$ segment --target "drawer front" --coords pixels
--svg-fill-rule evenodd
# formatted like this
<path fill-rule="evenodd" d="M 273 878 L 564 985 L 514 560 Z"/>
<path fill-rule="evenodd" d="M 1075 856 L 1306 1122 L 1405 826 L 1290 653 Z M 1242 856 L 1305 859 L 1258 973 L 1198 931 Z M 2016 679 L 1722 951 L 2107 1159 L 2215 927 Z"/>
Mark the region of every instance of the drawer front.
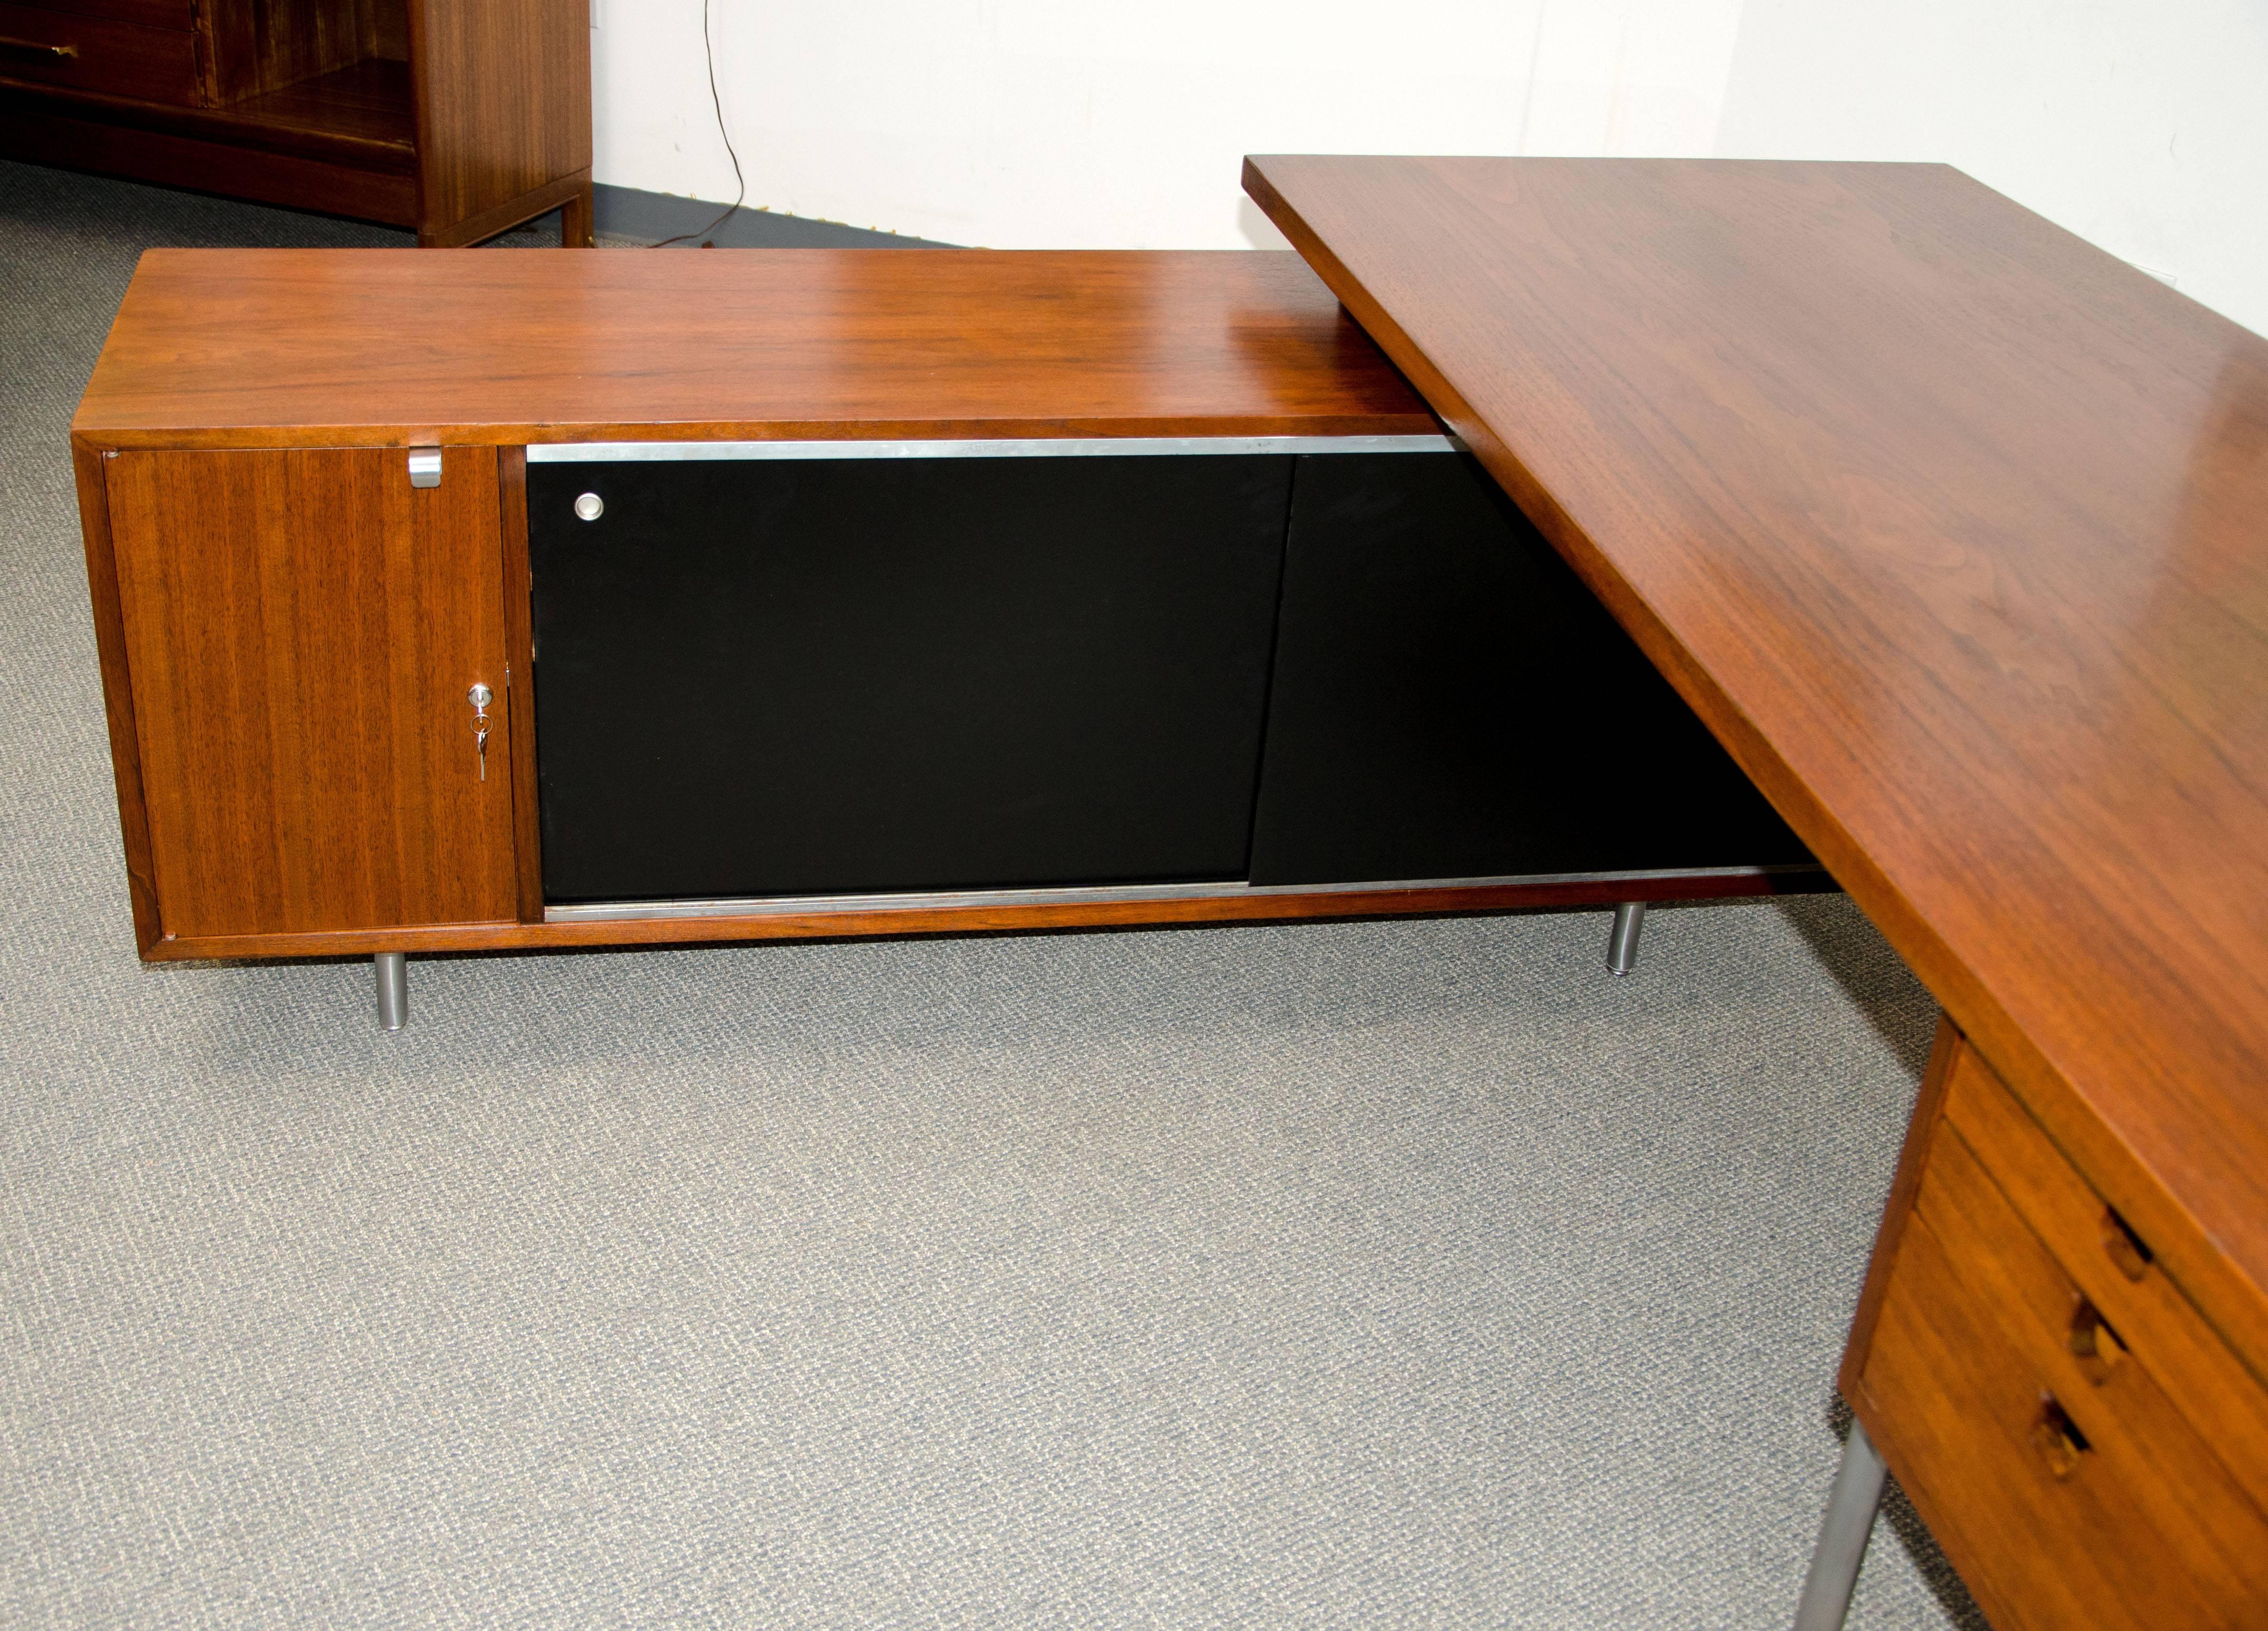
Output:
<path fill-rule="evenodd" d="M 46 0 L 38 9 L 181 31 L 193 29 L 196 24 L 191 0 Z"/>
<path fill-rule="evenodd" d="M 152 27 L 105 17 L 0 4 L 0 77 L 179 106 L 195 106 L 201 101 L 194 33 L 181 30 Z"/>
<path fill-rule="evenodd" d="M 1958 1222 L 1948 1242 L 1924 1208 L 1906 1226 L 1859 1391 L 1863 1413 L 1927 1520 L 2000 1631 L 2095 1626 L 2110 1631 L 2257 1627 L 2263 1622 L 2261 1560 L 2268 1558 L 2268 1531 L 2207 1458 L 2200 1466 L 2191 1445 L 2143 1442 L 2170 1414 L 2139 1371 L 2122 1381 L 2130 1392 L 2113 1406 L 2087 1380 L 2009 1330 L 2036 1316 L 2022 1290 L 2008 1319 L 1999 1307 L 2006 1288 L 1981 1288 L 1997 1272 L 2020 1281 L 2036 1268 L 2015 1258 L 1973 1279 L 1970 1257 L 1977 1244 Z"/>
<path fill-rule="evenodd" d="M 2140 1528 L 2157 1536 L 2190 1579 L 2217 1583 L 2221 1598 L 2268 1604 L 2268 1526 L 2208 1443 L 2170 1401 L 2162 1385 L 2022 1220 L 1955 1128 L 1939 1140 L 1918 1198 L 1918 1214 L 1951 1260 L 1965 1293 L 1986 1313 L 2073 1431 L 2063 1445 L 2049 1437 L 2035 1446 L 2052 1460 L 2076 1452 L 2099 1458 L 2102 1477 L 2121 1493 Z"/>
<path fill-rule="evenodd" d="M 1962 1047 L 1947 1085 L 1946 1118 L 2058 1266 L 2260 1508 L 2268 1511 L 2268 1391 L 2243 1367 L 2151 1257 L 2148 1249 L 2060 1154 L 2041 1127 L 1973 1049 Z"/>

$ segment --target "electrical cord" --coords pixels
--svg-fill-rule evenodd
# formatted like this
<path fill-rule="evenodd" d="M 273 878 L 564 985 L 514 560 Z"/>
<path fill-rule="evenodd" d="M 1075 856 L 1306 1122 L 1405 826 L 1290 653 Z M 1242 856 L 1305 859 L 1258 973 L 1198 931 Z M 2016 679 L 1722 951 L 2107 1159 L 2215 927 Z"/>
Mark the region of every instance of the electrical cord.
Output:
<path fill-rule="evenodd" d="M 714 220 L 702 229 L 668 238 L 647 247 L 659 248 L 693 239 L 705 240 L 734 214 L 745 202 L 746 186 L 742 170 L 725 124 L 717 85 L 711 18 L 713 0 L 703 0 L 703 38 L 710 87 L 718 129 L 735 173 L 737 188 L 735 201 Z M 703 247 L 714 247 L 704 240 Z"/>

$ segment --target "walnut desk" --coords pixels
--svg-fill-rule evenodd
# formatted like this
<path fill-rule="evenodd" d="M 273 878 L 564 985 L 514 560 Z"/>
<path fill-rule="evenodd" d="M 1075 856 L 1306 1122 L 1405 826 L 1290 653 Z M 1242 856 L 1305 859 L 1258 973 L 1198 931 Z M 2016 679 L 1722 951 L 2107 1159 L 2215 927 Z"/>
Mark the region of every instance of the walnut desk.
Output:
<path fill-rule="evenodd" d="M 2014 1627 L 2268 1626 L 2268 343 L 1947 168 L 1916 166 L 1284 157 L 1248 160 L 1246 188 L 1642 647 L 1939 998 L 1945 1014 L 1839 1377 L 1855 1425 L 1802 1609 L 1807 1627 L 1840 1620 L 1888 1461 L 1996 1625 Z"/>

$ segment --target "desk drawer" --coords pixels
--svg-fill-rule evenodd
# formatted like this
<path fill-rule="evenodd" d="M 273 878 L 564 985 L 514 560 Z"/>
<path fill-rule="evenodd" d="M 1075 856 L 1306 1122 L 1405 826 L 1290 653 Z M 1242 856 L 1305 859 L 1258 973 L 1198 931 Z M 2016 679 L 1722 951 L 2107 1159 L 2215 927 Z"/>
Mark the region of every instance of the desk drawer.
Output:
<path fill-rule="evenodd" d="M 0 4 L 0 76 L 75 89 L 181 106 L 195 106 L 201 101 L 194 33 L 182 30 L 151 27 L 107 18 L 17 5 Z"/>
<path fill-rule="evenodd" d="M 2121 1219 L 2066 1160 L 2037 1123 L 1972 1048 L 1962 1047 L 1947 1083 L 1946 1120 L 1987 1171 L 2060 1271 L 2096 1310 L 2258 1506 L 2268 1511 L 2268 1393 L 2225 1346 Z"/>
<path fill-rule="evenodd" d="M 1906 1227 L 1859 1391 L 1864 1412 L 1923 1511 L 2000 1631 L 2084 1626 L 2148 1631 L 2261 1626 L 2268 1591 L 2268 1528 L 2177 1417 L 2146 1374 L 2129 1359 L 2109 1384 L 2097 1387 L 2045 1333 L 2058 1292 L 2053 1264 L 2020 1223 L 2013 1238 L 1985 1239 L 1979 1231 L 2014 1221 L 1992 1216 L 1998 1193 L 1975 1165 L 1921 1206 Z M 1924 1194 L 1961 1163 L 1951 1139 L 1934 1150 Z"/>

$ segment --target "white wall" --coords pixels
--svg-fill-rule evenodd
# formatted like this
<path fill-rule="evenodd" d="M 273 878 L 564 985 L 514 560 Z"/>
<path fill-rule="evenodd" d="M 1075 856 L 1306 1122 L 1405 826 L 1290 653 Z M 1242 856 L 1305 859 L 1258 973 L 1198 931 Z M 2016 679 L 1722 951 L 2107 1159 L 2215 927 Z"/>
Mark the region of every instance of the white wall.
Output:
<path fill-rule="evenodd" d="M 1708 153 L 1714 137 L 1742 0 L 1440 0 L 1406 10 L 1365 0 L 877 0 L 864 6 L 712 0 L 719 88 L 754 204 L 961 243 L 1000 247 L 1228 247 L 1282 244 L 1238 188 L 1246 151 Z M 718 138 L 703 65 L 700 0 L 600 0 L 593 40 L 599 181 L 721 201 L 733 196 L 733 174 Z"/>
<path fill-rule="evenodd" d="M 2177 279 L 2178 289 L 2257 331 L 2268 332 L 2268 0 L 1747 0 L 1716 149 L 1722 156 L 1935 159 L 1949 162 L 2112 253 Z"/>
<path fill-rule="evenodd" d="M 874 0 L 864 5 L 712 0 L 720 91 L 756 206 L 953 241 L 1002 247 L 1231 247 L 1281 242 L 1240 193 L 1239 160 L 1245 151 L 1531 152 L 1943 159 L 2254 327 L 2268 331 L 2268 0 L 1434 0 L 1422 7 L 1344 0 Z M 718 201 L 733 196 L 703 70 L 702 0 L 594 0 L 597 176 L 602 181 Z"/>

